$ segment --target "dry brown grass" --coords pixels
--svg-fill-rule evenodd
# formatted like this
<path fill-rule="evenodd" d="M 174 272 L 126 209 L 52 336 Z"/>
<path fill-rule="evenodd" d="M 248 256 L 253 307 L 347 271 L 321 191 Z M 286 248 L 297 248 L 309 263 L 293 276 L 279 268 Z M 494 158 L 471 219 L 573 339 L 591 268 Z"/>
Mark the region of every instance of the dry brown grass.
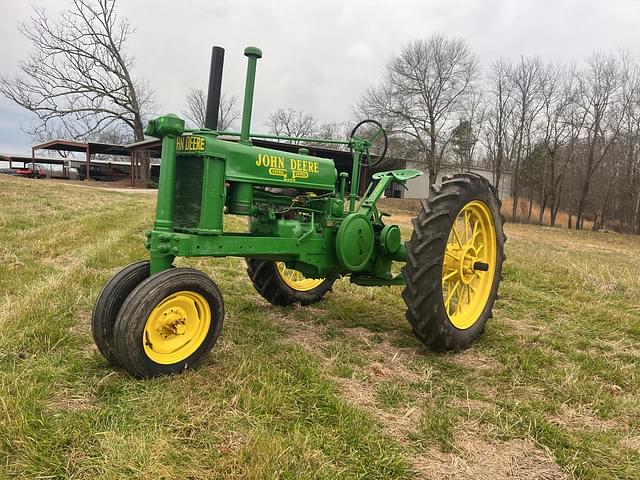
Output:
<path fill-rule="evenodd" d="M 391 213 L 394 221 L 410 226 L 410 221 L 420 209 L 420 200 L 416 199 L 382 199 L 379 203 L 380 210 Z M 508 221 L 519 223 L 531 223 L 538 224 L 539 219 L 540 207 L 538 203 L 533 202 L 531 216 L 528 215 L 529 206 L 529 202 L 526 198 L 521 198 L 518 203 L 518 207 L 515 220 L 512 218 L 513 198 L 504 198 L 502 202 L 501 212 Z M 556 217 L 555 227 L 567 228 L 569 213 L 565 210 L 560 210 Z M 542 225 L 551 226 L 551 214 L 550 209 L 546 208 L 543 217 Z M 593 228 L 593 221 L 584 219 L 584 230 L 590 230 Z M 573 218 L 573 225 L 575 225 L 575 215 Z"/>
<path fill-rule="evenodd" d="M 601 418 L 594 412 L 592 407 L 587 405 L 582 405 L 575 407 L 565 404 L 563 404 L 558 407 L 556 414 L 550 417 L 549 421 L 566 429 L 585 431 L 584 430 L 599 432 L 605 432 L 617 429 L 625 429 L 626 425 L 621 425 L 620 422 L 614 419 L 605 420 Z"/>
<path fill-rule="evenodd" d="M 493 358 L 486 356 L 472 348 L 471 348 L 452 357 L 452 361 L 469 369 L 490 370 L 498 368 L 498 364 Z"/>
<path fill-rule="evenodd" d="M 640 435 L 635 435 L 637 436 L 631 436 L 624 438 L 621 442 L 623 446 L 631 450 L 635 450 L 636 452 L 640 454 Z"/>
<path fill-rule="evenodd" d="M 456 453 L 447 453 L 432 449 L 419 456 L 414 464 L 418 472 L 417 478 L 428 480 L 559 480 L 569 478 L 555 462 L 550 454 L 536 445 L 530 439 L 514 439 L 504 442 L 495 443 L 487 441 L 483 436 L 473 430 L 470 425 L 465 425 L 465 429 L 460 429 L 455 436 Z"/>
<path fill-rule="evenodd" d="M 67 388 L 58 391 L 50 400 L 47 405 L 50 410 L 54 412 L 61 411 L 72 411 L 70 412 L 87 411 L 96 408 L 98 404 L 94 394 L 91 392 L 87 392 L 79 393 Z"/>
<path fill-rule="evenodd" d="M 501 210 L 503 214 L 509 221 L 523 223 L 532 223 L 539 224 L 540 206 L 536 201 L 531 206 L 531 216 L 529 216 L 529 200 L 522 198 L 518 201 L 518 205 L 515 220 L 512 216 L 513 202 L 513 198 L 506 198 L 501 201 L 503 201 Z M 556 217 L 555 227 L 568 227 L 569 214 L 566 210 L 560 210 Z M 542 225 L 551 226 L 551 212 L 549 208 L 546 208 L 543 216 Z M 583 225 L 584 230 L 591 230 L 593 227 L 593 221 L 585 219 Z M 575 214 L 572 219 L 572 226 L 575 226 Z"/>

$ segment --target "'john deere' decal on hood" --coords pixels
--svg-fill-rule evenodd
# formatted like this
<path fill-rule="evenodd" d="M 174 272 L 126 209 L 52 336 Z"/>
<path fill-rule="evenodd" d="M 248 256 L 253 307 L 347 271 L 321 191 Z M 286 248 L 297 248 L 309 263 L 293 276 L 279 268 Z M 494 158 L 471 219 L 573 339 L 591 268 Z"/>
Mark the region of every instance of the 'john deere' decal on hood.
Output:
<path fill-rule="evenodd" d="M 304 179 L 309 178 L 310 174 L 314 174 L 319 173 L 319 162 L 315 161 L 305 160 L 293 158 L 286 158 L 282 156 L 262 154 L 258 154 L 256 161 L 256 166 L 268 169 L 268 175 L 273 176 L 281 177 L 286 181 L 295 182 L 298 177 Z"/>

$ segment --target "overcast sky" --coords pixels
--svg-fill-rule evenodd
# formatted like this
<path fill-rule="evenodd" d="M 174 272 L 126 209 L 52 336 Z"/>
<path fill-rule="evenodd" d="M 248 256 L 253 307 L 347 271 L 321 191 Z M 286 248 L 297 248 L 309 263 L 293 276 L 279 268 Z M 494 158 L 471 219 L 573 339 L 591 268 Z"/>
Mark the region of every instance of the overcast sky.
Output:
<path fill-rule="evenodd" d="M 225 1 L 211 0 L 119 0 L 119 13 L 128 17 L 136 29 L 128 44 L 128 53 L 136 58 L 134 75 L 146 78 L 155 90 L 159 114 L 181 112 L 184 108 L 184 97 L 191 87 L 206 88 L 211 45 L 220 45 L 226 49 L 223 83 L 224 92 L 242 97 L 246 60 L 242 53 L 245 46 L 254 45 L 263 49 L 263 57 L 258 64 L 252 131 L 266 131 L 265 122 L 270 113 L 281 107 L 308 111 L 321 121 L 342 121 L 350 118 L 353 104 L 367 87 L 376 82 L 389 59 L 410 39 L 427 37 L 436 32 L 466 39 L 485 67 L 500 57 L 517 58 L 521 55 L 538 55 L 545 61 L 581 61 L 595 50 L 612 51 L 623 47 L 636 56 L 640 54 L 640 0 L 508 0 L 304 1 L 284 0 Z M 20 60 L 27 58 L 31 46 L 18 32 L 19 23 L 30 18 L 30 2 L 23 0 L 0 0 L 0 75 L 14 75 Z M 30 154 L 31 139 L 20 130 L 20 124 L 28 124 L 32 118 L 31 114 L 0 98 L 0 153 Z M 45 8 L 53 18 L 70 0 L 32 0 Z"/>

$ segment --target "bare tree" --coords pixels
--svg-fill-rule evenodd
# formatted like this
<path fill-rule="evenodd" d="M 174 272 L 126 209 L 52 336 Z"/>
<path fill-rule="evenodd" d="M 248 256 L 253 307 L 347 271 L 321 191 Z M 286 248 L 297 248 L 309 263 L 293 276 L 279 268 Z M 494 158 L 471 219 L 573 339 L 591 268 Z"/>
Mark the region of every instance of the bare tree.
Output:
<path fill-rule="evenodd" d="M 187 95 L 186 100 L 186 110 L 182 111 L 188 123 L 197 128 L 203 128 L 205 122 L 207 98 L 204 89 L 192 88 Z M 239 121 L 241 114 L 238 105 L 238 98 L 234 95 L 228 96 L 223 93 L 220 98 L 218 118 L 218 131 L 227 131 L 235 127 L 238 119 Z"/>
<path fill-rule="evenodd" d="M 318 125 L 316 129 L 315 135 L 322 139 L 341 140 L 345 140 L 349 136 L 350 130 L 348 129 L 348 125 L 344 122 L 326 122 Z"/>
<path fill-rule="evenodd" d="M 359 109 L 362 114 L 382 120 L 387 125 L 393 125 L 393 132 L 406 140 L 405 150 L 414 155 L 413 160 L 425 163 L 429 171 L 429 183 L 434 183 L 444 159 L 467 97 L 471 92 L 478 75 L 478 63 L 476 55 L 472 53 L 465 41 L 460 39 L 450 39 L 443 35 L 435 35 L 426 40 L 418 40 L 408 43 L 396 57 L 388 64 L 384 78 L 379 86 L 368 90 L 359 102 Z"/>
<path fill-rule="evenodd" d="M 587 198 L 593 177 L 605 158 L 609 150 L 619 136 L 623 115 L 619 105 L 621 86 L 620 63 L 616 56 L 596 53 L 588 60 L 589 66 L 586 70 L 577 74 L 578 91 L 576 98 L 578 108 L 584 112 L 585 124 L 584 122 L 586 151 L 581 157 L 581 187 L 579 193 L 575 229 L 582 229 Z"/>
<path fill-rule="evenodd" d="M 546 204 L 550 199 L 550 224 L 554 227 L 561 202 L 561 195 L 568 165 L 573 158 L 573 146 L 581 129 L 581 120 L 572 114 L 574 85 L 573 86 L 574 71 L 558 66 L 549 65 L 547 69 L 541 91 L 543 107 L 542 112 L 542 126 L 544 130 L 542 142 L 546 150 L 540 187 L 540 204 L 539 223 L 542 223 Z"/>
<path fill-rule="evenodd" d="M 36 114 L 39 121 L 30 131 L 37 139 L 52 133 L 75 138 L 88 138 L 105 131 L 126 128 L 133 140 L 143 140 L 143 116 L 153 108 L 152 93 L 146 82 L 134 78 L 132 74 L 133 59 L 125 53 L 124 47 L 133 30 L 127 19 L 116 14 L 116 0 L 74 0 L 71 8 L 63 12 L 58 20 L 51 20 L 43 9 L 34 6 L 34 15 L 29 22 L 21 25 L 20 32 L 33 43 L 34 53 L 20 65 L 21 74 L 13 78 L 3 77 L 0 81 L 0 92 L 12 101 Z"/>
<path fill-rule="evenodd" d="M 462 171 L 470 171 L 474 162 L 474 156 L 485 119 L 486 113 L 486 107 L 483 101 L 482 91 L 473 89 L 475 90 L 468 96 L 467 101 L 464 105 L 458 123 L 452 133 L 452 151 L 458 167 Z"/>
<path fill-rule="evenodd" d="M 630 231 L 640 234 L 640 66 L 634 62 L 625 69 L 629 72 L 629 79 L 625 91 L 625 96 L 631 100 L 627 104 L 627 112 L 625 119 L 623 142 L 625 149 L 624 174 L 625 184 L 618 193 L 620 224 L 623 228 L 625 215 L 628 221 Z M 631 63 L 629 58 L 624 56 L 626 64 Z"/>
<path fill-rule="evenodd" d="M 338 140 L 343 141 L 347 140 L 351 132 L 351 128 L 347 122 L 328 122 L 324 123 L 321 123 L 317 126 L 314 134 L 317 138 L 321 139 Z M 319 142 L 317 145 L 336 150 L 344 150 L 349 149 L 347 145 L 336 144 Z"/>
<path fill-rule="evenodd" d="M 512 84 L 513 94 L 513 104 L 515 111 L 512 119 L 513 123 L 515 148 L 512 163 L 512 195 L 513 199 L 512 210 L 512 217 L 515 218 L 517 210 L 519 197 L 519 184 L 522 164 L 524 156 L 530 157 L 532 150 L 532 130 L 535 120 L 543 105 L 541 93 L 544 81 L 542 64 L 538 57 L 521 57 L 520 61 L 508 71 L 509 80 Z M 530 189 L 529 198 L 529 216 L 530 218 L 533 199 L 532 189 Z M 533 162 L 529 162 L 529 166 L 533 167 Z M 529 177 L 533 176 L 530 170 Z"/>
<path fill-rule="evenodd" d="M 640 98 L 640 67 L 629 53 L 622 51 L 619 57 L 620 65 L 619 79 L 620 83 L 620 94 L 617 100 L 619 113 L 621 117 L 620 133 L 615 141 L 615 145 L 611 148 L 603 161 L 603 168 L 607 173 L 609 177 L 601 194 L 601 201 L 596 228 L 605 228 L 611 212 L 616 206 L 611 204 L 616 199 L 619 221 L 622 229 L 625 216 L 632 220 L 633 216 L 629 210 L 625 215 L 624 209 L 631 210 L 627 205 L 634 196 L 634 183 L 636 179 L 638 168 L 638 151 L 640 140 L 639 135 L 640 129 L 638 109 Z M 633 231 L 633 219 L 630 224 Z"/>
<path fill-rule="evenodd" d="M 274 134 L 292 137 L 312 137 L 318 135 L 318 125 L 316 119 L 309 113 L 288 108 L 290 109 L 279 109 L 275 112 L 271 114 L 267 122 L 267 126 L 270 132 Z M 296 140 L 291 142 L 298 145 L 300 141 Z"/>
<path fill-rule="evenodd" d="M 473 134 L 470 120 L 462 120 L 462 118 L 454 129 L 451 142 L 453 155 L 456 161 L 456 168 L 462 171 L 470 169 L 471 157 L 471 152 L 476 140 Z"/>
<path fill-rule="evenodd" d="M 513 98 L 514 93 L 509 77 L 513 65 L 506 60 L 500 59 L 493 64 L 489 73 L 486 97 L 487 107 L 487 113 L 483 137 L 483 143 L 487 151 L 488 161 L 494 173 L 494 185 L 499 193 L 502 170 L 510 160 L 513 141 L 509 127 L 514 113 Z"/>

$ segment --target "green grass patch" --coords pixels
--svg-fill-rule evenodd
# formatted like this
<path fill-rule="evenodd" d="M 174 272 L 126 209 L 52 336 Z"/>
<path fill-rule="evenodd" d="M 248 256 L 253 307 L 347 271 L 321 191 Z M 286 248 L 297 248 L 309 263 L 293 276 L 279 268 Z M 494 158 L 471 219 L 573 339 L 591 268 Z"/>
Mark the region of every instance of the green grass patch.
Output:
<path fill-rule="evenodd" d="M 223 292 L 227 314 L 220 342 L 199 368 L 174 377 L 139 382 L 106 364 L 93 345 L 89 326 L 91 310 L 102 285 L 119 269 L 146 256 L 143 233 L 152 223 L 155 196 L 124 194 L 0 176 L 0 478 L 411 478 L 419 471 L 464 465 L 485 473 L 488 465 L 477 460 L 462 440 L 475 437 L 500 467 L 504 445 L 533 445 L 544 465 L 560 476 L 591 479 L 640 478 L 640 310 L 636 296 L 640 288 L 640 240 L 636 237 L 514 225 L 508 225 L 507 263 L 494 316 L 481 340 L 462 354 L 431 354 L 414 338 L 406 320 L 399 288 L 362 288 L 340 280 L 325 300 L 309 308 L 275 308 L 260 298 L 247 279 L 242 259 L 179 259 L 177 264 L 196 267 L 211 276 Z M 405 238 L 410 231 L 407 213 L 395 210 Z M 234 230 L 244 229 L 245 219 L 225 219 Z"/>

